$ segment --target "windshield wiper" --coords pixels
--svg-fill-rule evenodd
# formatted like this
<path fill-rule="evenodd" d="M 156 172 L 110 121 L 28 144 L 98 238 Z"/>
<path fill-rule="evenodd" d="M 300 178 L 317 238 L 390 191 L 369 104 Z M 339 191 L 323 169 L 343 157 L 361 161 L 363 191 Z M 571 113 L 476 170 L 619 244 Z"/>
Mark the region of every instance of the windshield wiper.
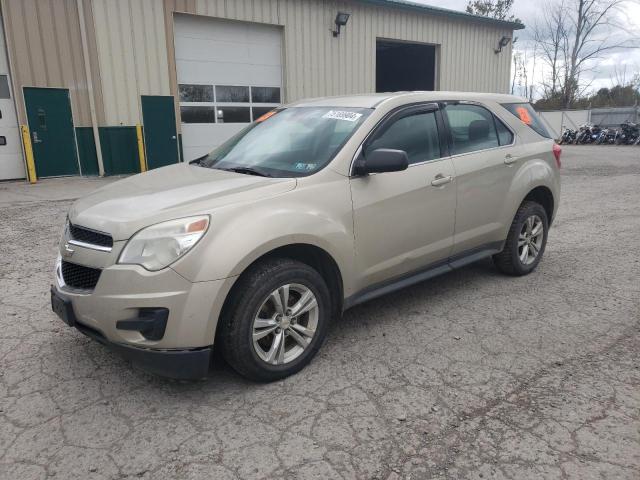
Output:
<path fill-rule="evenodd" d="M 266 177 L 270 177 L 272 176 L 268 174 L 250 167 L 233 167 L 229 168 L 218 168 L 225 171 L 231 171 L 236 173 L 252 175 Z"/>
<path fill-rule="evenodd" d="M 206 154 L 193 160 L 188 163 L 194 165 L 201 165 L 203 160 L 204 160 L 209 156 Z"/>
<path fill-rule="evenodd" d="M 202 156 L 188 162 L 191 165 L 202 165 L 202 161 L 206 159 L 208 156 L 208 154 L 206 154 Z"/>

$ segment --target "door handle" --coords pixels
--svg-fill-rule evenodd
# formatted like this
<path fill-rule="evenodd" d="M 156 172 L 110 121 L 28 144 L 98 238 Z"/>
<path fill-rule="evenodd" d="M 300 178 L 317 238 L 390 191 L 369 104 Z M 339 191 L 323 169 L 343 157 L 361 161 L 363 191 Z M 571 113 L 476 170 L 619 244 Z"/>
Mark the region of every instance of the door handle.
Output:
<path fill-rule="evenodd" d="M 435 178 L 431 183 L 432 186 L 441 186 L 451 182 L 453 178 L 452 176 L 443 176 L 442 174 L 438 174 Z"/>
<path fill-rule="evenodd" d="M 507 154 L 505 157 L 504 162 L 506 165 L 510 165 L 516 162 L 518 158 L 510 154 Z"/>

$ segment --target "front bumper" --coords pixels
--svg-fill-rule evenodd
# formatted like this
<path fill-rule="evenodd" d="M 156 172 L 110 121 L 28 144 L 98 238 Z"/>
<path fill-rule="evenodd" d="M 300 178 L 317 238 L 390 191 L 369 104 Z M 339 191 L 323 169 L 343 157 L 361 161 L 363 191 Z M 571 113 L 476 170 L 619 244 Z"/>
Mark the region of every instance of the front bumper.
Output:
<path fill-rule="evenodd" d="M 198 379 L 206 376 L 209 368 L 211 353 L 211 348 L 207 347 L 203 348 L 186 350 L 159 350 L 147 349 L 109 341 L 101 332 L 78 321 L 71 300 L 52 286 L 51 291 L 51 304 L 54 311 L 68 325 L 77 329 L 82 333 L 104 345 L 151 373 L 175 379 Z"/>
<path fill-rule="evenodd" d="M 136 265 L 112 265 L 102 269 L 99 279 L 94 289 L 90 291 L 78 290 L 68 287 L 60 275 L 60 259 L 56 268 L 56 280 L 51 289 L 52 306 L 58 315 L 64 318 L 59 309 L 65 310 L 71 320 L 67 322 L 82 332 L 156 374 L 174 378 L 201 378 L 206 376 L 217 324 L 224 300 L 235 279 L 231 278 L 204 282 L 190 282 L 170 268 L 157 272 L 150 272 Z M 53 303 L 58 304 L 58 312 Z M 55 298 L 62 299 L 56 303 Z"/>

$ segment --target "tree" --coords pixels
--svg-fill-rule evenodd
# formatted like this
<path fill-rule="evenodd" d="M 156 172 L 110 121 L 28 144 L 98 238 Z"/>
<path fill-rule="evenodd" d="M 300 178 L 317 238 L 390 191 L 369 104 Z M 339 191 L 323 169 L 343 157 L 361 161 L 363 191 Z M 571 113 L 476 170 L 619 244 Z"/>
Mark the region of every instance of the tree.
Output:
<path fill-rule="evenodd" d="M 554 5 L 547 5 L 544 9 L 543 19 L 534 26 L 534 40 L 542 53 L 544 62 L 551 70 L 550 76 L 546 77 L 543 87 L 543 95 L 545 99 L 560 100 L 561 108 L 571 108 L 582 97 L 590 85 L 584 81 L 585 73 L 594 69 L 594 62 L 611 52 L 640 47 L 640 39 L 637 33 L 628 31 L 624 23 L 623 6 L 635 0 L 562 0 Z"/>
<path fill-rule="evenodd" d="M 589 102 L 591 106 L 595 108 L 600 107 L 620 107 L 637 105 L 640 100 L 640 94 L 635 89 L 633 85 L 619 85 L 621 84 L 613 86 L 612 88 L 602 88 L 597 91 L 597 93 L 589 97 Z"/>
<path fill-rule="evenodd" d="M 616 83 L 611 88 L 604 87 L 599 89 L 593 94 L 583 96 L 575 100 L 571 107 L 578 108 L 619 107 L 624 107 L 640 105 L 640 73 L 634 75 L 631 80 L 624 80 L 625 83 Z M 554 95 L 538 100 L 535 104 L 536 109 L 545 110 L 555 110 L 563 108 L 562 99 L 562 94 L 559 92 Z"/>
<path fill-rule="evenodd" d="M 567 49 L 567 25 L 568 19 L 564 0 L 559 3 L 553 4 L 544 4 L 542 18 L 536 21 L 533 26 L 534 49 L 539 51 L 543 64 L 549 68 L 551 73 L 543 79 L 542 87 L 543 93 L 543 97 L 550 98 L 557 95 L 561 85 L 561 80 L 562 66 L 564 58 L 564 53 Z"/>
<path fill-rule="evenodd" d="M 483 16 L 520 23 L 520 20 L 510 13 L 513 6 L 514 0 L 469 0 L 466 8 L 466 12 L 469 13 Z"/>
<path fill-rule="evenodd" d="M 575 0 L 573 16 L 573 27 L 570 31 L 568 59 L 565 72 L 564 104 L 567 109 L 576 98 L 580 85 L 580 76 L 586 66 L 585 62 L 596 59 L 601 58 L 603 53 L 614 50 L 637 47 L 634 40 L 628 38 L 622 39 L 613 35 L 607 35 L 603 30 L 619 29 L 626 30 L 616 19 L 618 14 L 622 14 L 620 8 L 627 0 Z"/>

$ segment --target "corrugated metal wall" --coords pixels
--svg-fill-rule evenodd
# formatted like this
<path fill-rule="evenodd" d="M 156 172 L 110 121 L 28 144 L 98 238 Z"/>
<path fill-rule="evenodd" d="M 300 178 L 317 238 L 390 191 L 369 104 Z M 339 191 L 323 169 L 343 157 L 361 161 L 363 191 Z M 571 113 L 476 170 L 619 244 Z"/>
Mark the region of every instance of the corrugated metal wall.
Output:
<path fill-rule="evenodd" d="M 134 125 L 140 122 L 140 95 L 170 95 L 163 5 L 155 0 L 93 0 L 93 8 L 95 32 L 104 98 L 105 124 L 110 125 Z"/>
<path fill-rule="evenodd" d="M 400 8 L 381 7 L 354 0 L 162 0 L 83 0 L 97 116 L 100 126 L 133 125 L 140 122 L 140 95 L 175 95 L 177 90 L 173 41 L 173 11 L 284 26 L 284 100 L 288 102 L 307 97 L 375 91 L 375 59 L 376 37 L 439 44 L 437 55 L 438 70 L 436 84 L 439 90 L 508 92 L 511 51 L 510 46 L 497 56 L 493 51 L 500 37 L 513 34 L 508 28 Z M 21 86 L 65 87 L 70 88 L 75 125 L 91 125 L 76 0 L 0 0 L 5 18 L 11 66 L 20 122 L 25 123 Z M 351 13 L 351 18 L 337 39 L 330 34 L 336 14 L 339 10 Z"/>
<path fill-rule="evenodd" d="M 435 16 L 404 9 L 380 7 L 354 1 L 316 0 L 164 0 L 163 8 L 152 0 L 95 0 L 94 12 L 103 86 L 107 124 L 132 124 L 139 121 L 138 106 L 140 94 L 168 94 L 177 92 L 173 43 L 173 11 L 236 20 L 280 25 L 284 27 L 285 102 L 307 97 L 368 92 L 375 91 L 375 58 L 376 38 L 406 40 L 440 45 L 437 87 L 442 90 L 508 92 L 511 51 L 510 46 L 497 56 L 493 50 L 501 36 L 512 34 L 511 30 L 482 23 L 457 20 L 441 15 Z M 352 15 L 339 38 L 333 38 L 330 32 L 337 10 L 349 11 Z"/>
<path fill-rule="evenodd" d="M 198 14 L 238 20 L 269 23 L 284 26 L 285 48 L 285 100 L 290 101 L 306 97 L 367 92 L 375 91 L 375 38 L 397 39 L 441 45 L 439 55 L 439 90 L 508 92 L 511 53 L 510 46 L 497 56 L 493 51 L 502 35 L 512 36 L 511 30 L 486 24 L 453 19 L 448 16 L 423 14 L 412 10 L 376 6 L 354 1 L 311 0 L 195 0 L 195 9 L 179 10 Z M 330 34 L 336 13 L 340 10 L 352 13 L 351 18 L 338 39 Z"/>
<path fill-rule="evenodd" d="M 88 92 L 83 60 L 79 19 L 76 1 L 66 0 L 2 0 L 2 5 L 9 56 L 19 122 L 26 123 L 22 91 L 22 86 L 51 87 L 69 88 L 75 125 L 91 125 Z M 90 0 L 84 0 L 87 10 L 91 11 Z M 99 80 L 94 78 L 94 87 L 97 83 L 99 90 Z"/>

